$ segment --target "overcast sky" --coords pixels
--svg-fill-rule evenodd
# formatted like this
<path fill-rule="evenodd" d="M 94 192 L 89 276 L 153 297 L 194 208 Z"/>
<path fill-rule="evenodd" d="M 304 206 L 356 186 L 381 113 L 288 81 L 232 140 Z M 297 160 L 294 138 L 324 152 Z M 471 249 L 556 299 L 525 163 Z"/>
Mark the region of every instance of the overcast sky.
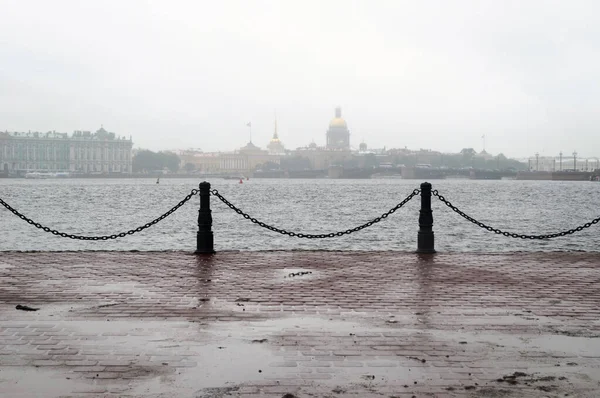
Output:
<path fill-rule="evenodd" d="M 584 156 L 600 156 L 600 1 L 495 1 L 389 1 L 309 0 L 289 1 L 133 1 L 0 0 L 0 131 L 97 130 L 102 123 L 107 130 L 133 137 L 135 147 L 157 150 L 195 148 L 224 151 L 239 148 L 249 141 L 248 121 L 252 123 L 252 142 L 264 148 L 272 135 L 276 112 L 280 137 L 288 149 L 307 145 L 312 141 L 324 146 L 327 127 L 336 106 L 340 106 L 351 131 L 351 145 L 356 147 L 364 140 L 371 148 L 409 147 L 455 152 L 467 146 L 481 151 L 484 133 L 487 151 L 515 157 L 577 152 Z"/>

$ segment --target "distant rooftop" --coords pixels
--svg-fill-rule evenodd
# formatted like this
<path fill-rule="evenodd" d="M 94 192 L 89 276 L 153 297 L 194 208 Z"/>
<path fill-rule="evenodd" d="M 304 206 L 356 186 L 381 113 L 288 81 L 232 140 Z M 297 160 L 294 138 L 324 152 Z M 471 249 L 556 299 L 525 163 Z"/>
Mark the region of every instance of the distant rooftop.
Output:
<path fill-rule="evenodd" d="M 114 132 L 109 132 L 102 127 L 100 129 L 93 133 L 89 131 L 76 130 L 70 135 L 67 133 L 63 133 L 54 131 L 41 132 L 37 131 L 19 132 L 7 132 L 9 131 L 0 132 L 0 137 L 6 138 L 7 137 L 11 138 L 40 139 L 78 139 L 101 140 L 127 140 L 126 136 L 117 136 Z M 130 136 L 129 140 L 131 140 Z"/>

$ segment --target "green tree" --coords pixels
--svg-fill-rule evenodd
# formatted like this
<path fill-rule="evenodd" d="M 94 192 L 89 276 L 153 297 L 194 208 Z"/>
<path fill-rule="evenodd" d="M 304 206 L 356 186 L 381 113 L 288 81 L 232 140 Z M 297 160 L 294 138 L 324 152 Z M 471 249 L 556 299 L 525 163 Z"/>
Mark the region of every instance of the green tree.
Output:
<path fill-rule="evenodd" d="M 133 172 L 151 172 L 168 168 L 171 172 L 175 172 L 179 170 L 180 159 L 177 155 L 171 152 L 158 152 L 158 153 L 148 150 L 140 150 L 132 159 L 132 166 Z"/>
<path fill-rule="evenodd" d="M 460 153 L 463 157 L 464 158 L 469 160 L 473 158 L 477 153 L 473 148 L 463 148 L 460 152 Z"/>
<path fill-rule="evenodd" d="M 159 152 L 159 154 L 162 158 L 164 163 L 163 164 L 163 169 L 164 167 L 168 168 L 171 172 L 176 172 L 180 169 L 179 168 L 181 162 L 180 159 L 175 153 L 171 152 Z"/>

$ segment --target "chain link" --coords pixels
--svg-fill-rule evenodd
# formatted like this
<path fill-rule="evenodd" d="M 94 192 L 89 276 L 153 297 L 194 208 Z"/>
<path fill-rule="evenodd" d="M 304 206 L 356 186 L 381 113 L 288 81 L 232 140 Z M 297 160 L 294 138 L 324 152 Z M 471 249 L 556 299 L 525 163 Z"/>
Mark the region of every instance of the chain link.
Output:
<path fill-rule="evenodd" d="M 246 219 L 250 220 L 251 222 L 269 230 L 292 237 L 312 239 L 318 239 L 339 237 L 346 234 L 350 234 L 371 226 L 385 219 L 406 204 L 415 196 L 421 192 L 420 189 L 416 189 L 401 202 L 387 212 L 376 218 L 364 224 L 348 230 L 323 234 L 307 234 L 291 232 L 269 225 L 254 218 L 241 210 L 231 203 L 215 189 L 211 189 L 211 194 L 217 197 L 226 205 Z"/>
<path fill-rule="evenodd" d="M 576 232 L 578 232 L 600 222 L 600 217 L 575 228 L 569 230 L 551 234 L 539 235 L 529 235 L 513 233 L 494 228 L 474 219 L 456 207 L 436 190 L 432 191 L 432 195 L 436 197 L 455 212 L 467 220 L 477 225 L 482 228 L 494 233 L 508 237 L 524 239 L 538 240 L 549 239 L 570 235 Z"/>
<path fill-rule="evenodd" d="M 86 236 L 69 234 L 52 229 L 30 219 L 12 207 L 0 198 L 0 204 L 17 216 L 35 227 L 43 230 L 57 236 L 78 240 L 91 240 L 95 241 L 100 240 L 108 240 L 120 238 L 137 233 L 158 223 L 173 213 L 194 196 L 199 193 L 199 189 L 192 189 L 190 193 L 185 198 L 172 208 L 161 216 L 146 224 L 126 232 L 122 232 L 117 234 L 100 236 Z"/>

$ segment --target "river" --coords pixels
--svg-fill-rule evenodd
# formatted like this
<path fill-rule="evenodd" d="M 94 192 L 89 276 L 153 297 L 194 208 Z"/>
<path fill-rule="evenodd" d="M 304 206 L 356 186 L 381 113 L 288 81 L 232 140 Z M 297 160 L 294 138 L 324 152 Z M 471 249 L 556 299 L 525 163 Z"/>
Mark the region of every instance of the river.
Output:
<path fill-rule="evenodd" d="M 92 235 L 105 235 L 128 231 L 155 219 L 183 199 L 201 181 L 193 179 L 162 179 L 158 185 L 155 179 L 0 179 L 0 198 L 33 220 L 54 229 L 71 234 Z M 366 222 L 389 210 L 419 186 L 419 180 L 250 179 L 242 184 L 235 180 L 213 179 L 211 184 L 231 202 L 252 216 L 268 224 L 294 232 L 319 234 L 349 229 Z M 545 234 L 573 228 L 600 216 L 600 183 L 584 182 L 494 180 L 433 180 L 433 187 L 467 214 L 491 226 L 522 234 Z M 281 235 L 253 225 L 212 196 L 213 227 L 216 250 L 383 250 L 411 251 L 416 249 L 420 200 L 417 196 L 404 207 L 383 221 L 356 233 L 329 239 L 302 239 Z M 25 250 L 53 251 L 58 250 L 178 250 L 191 251 L 195 249 L 199 200 L 196 196 L 176 212 L 156 225 L 137 234 L 110 241 L 78 241 L 55 236 L 29 225 L 0 205 L 0 251 Z M 436 250 L 447 252 L 565 251 L 598 251 L 599 224 L 573 235 L 549 240 L 525 240 L 503 237 L 484 230 L 463 219 L 434 197 L 432 197 Z"/>

